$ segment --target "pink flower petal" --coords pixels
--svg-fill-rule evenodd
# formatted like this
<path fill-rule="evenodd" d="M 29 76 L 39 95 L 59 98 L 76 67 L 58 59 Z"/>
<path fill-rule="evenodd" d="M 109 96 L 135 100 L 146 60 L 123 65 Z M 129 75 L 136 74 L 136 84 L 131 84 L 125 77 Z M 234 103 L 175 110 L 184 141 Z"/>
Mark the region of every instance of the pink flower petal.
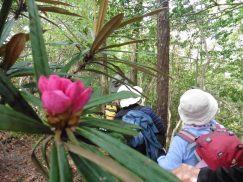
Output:
<path fill-rule="evenodd" d="M 83 83 L 79 80 L 77 81 L 73 82 L 75 83 L 70 84 L 66 90 L 65 94 L 71 98 L 71 100 L 76 100 L 79 95 L 84 91 L 84 87 Z"/>
<path fill-rule="evenodd" d="M 42 93 L 47 90 L 48 81 L 47 77 L 43 76 L 42 74 L 39 78 L 38 83 L 38 87 L 41 93 Z"/>
<path fill-rule="evenodd" d="M 75 101 L 72 106 L 72 107 L 73 112 L 78 112 L 83 109 L 84 105 L 88 102 L 90 98 L 92 93 L 92 89 L 89 87 L 83 91 L 74 101 Z"/>
<path fill-rule="evenodd" d="M 57 75 L 51 75 L 48 80 L 48 91 L 59 90 L 61 90 L 62 84 L 61 78 L 62 80 L 62 78 Z"/>
<path fill-rule="evenodd" d="M 42 101 L 43 106 L 47 111 L 49 113 L 53 115 L 56 114 L 65 112 L 70 107 L 71 103 L 71 102 L 70 98 L 65 95 L 62 91 L 56 90 L 54 91 L 47 91 L 43 92 L 41 99 Z"/>
<path fill-rule="evenodd" d="M 72 81 L 68 79 L 64 78 L 61 78 L 61 89 L 65 94 L 65 90 L 67 90 L 68 86 L 73 83 L 72 82 Z"/>

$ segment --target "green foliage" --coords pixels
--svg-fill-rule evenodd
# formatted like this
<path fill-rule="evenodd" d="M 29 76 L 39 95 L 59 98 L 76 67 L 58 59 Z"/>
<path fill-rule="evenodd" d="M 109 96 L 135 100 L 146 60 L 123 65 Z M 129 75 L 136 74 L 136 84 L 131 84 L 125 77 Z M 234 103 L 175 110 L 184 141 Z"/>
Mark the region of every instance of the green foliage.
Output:
<path fill-rule="evenodd" d="M 30 22 L 30 36 L 32 52 L 34 65 L 35 71 L 36 81 L 40 76 L 41 75 L 49 75 L 50 73 L 50 69 L 48 65 L 48 59 L 46 51 L 46 48 L 44 44 L 43 34 L 43 30 L 42 30 L 39 16 L 37 7 L 34 0 L 28 0 L 27 2 L 29 14 Z"/>
<path fill-rule="evenodd" d="M 179 96 L 186 90 L 192 87 L 198 87 L 208 91 L 216 97 L 219 103 L 220 112 L 215 118 L 227 127 L 238 133 L 242 125 L 242 78 L 241 62 L 242 58 L 241 38 L 239 37 L 241 33 L 241 20 L 243 15 L 241 11 L 242 4 L 238 4 L 234 2 L 229 2 L 225 4 L 215 3 L 207 0 L 195 2 L 180 0 L 175 2 L 175 6 L 172 7 L 171 18 L 172 31 L 171 46 L 172 49 L 171 54 L 171 76 L 174 78 L 171 82 L 171 95 L 172 101 L 171 105 L 172 115 L 172 121 L 175 123 L 178 119 L 177 109 Z M 230 74 L 230 78 L 226 78 L 224 74 Z"/>
<path fill-rule="evenodd" d="M 123 21 L 124 13 L 118 13 L 107 21 L 105 4 L 109 1 L 100 1 L 105 7 L 100 9 L 97 30 L 92 30 L 95 9 L 90 1 L 82 1 L 77 4 L 82 6 L 82 12 L 77 13 L 73 1 L 66 3 L 59 1 L 37 0 L 39 1 L 29 0 L 27 1 L 16 1 L 11 7 L 11 1 L 3 1 L 9 3 L 9 7 L 5 4 L 0 13 L 0 30 L 4 32 L 1 36 L 1 56 L 9 55 L 6 50 L 6 46 L 9 42 L 7 36 L 16 34 L 25 28 L 27 32 L 20 35 L 25 35 L 27 45 L 24 50 L 19 51 L 18 59 L 11 62 L 9 68 L 4 71 L 0 69 L 0 96 L 1 101 L 0 108 L 0 130 L 13 131 L 44 135 L 34 148 L 31 157 L 38 168 L 49 181 L 73 181 L 73 176 L 70 164 L 75 165 L 82 178 L 86 181 L 98 181 L 102 180 L 109 181 L 159 181 L 163 179 L 167 181 L 179 181 L 176 177 L 160 168 L 155 162 L 140 154 L 121 142 L 122 138 L 127 135 L 132 136 L 137 135 L 137 126 L 125 124 L 117 121 L 112 122 L 99 118 L 93 111 L 108 102 L 118 99 L 124 99 L 130 97 L 137 97 L 137 95 L 130 92 L 124 92 L 107 95 L 95 94 L 100 92 L 100 87 L 94 84 L 99 82 L 96 78 L 99 73 L 112 77 L 115 72 L 124 75 L 118 65 L 126 65 L 155 76 L 159 71 L 147 65 L 139 63 L 134 64 L 110 54 L 104 54 L 113 49 L 119 49 L 132 43 L 142 42 L 138 40 L 128 41 L 122 38 L 120 43 L 110 39 L 123 27 L 135 22 L 141 21 L 143 17 L 147 17 L 157 14 L 160 10 L 152 11 Z M 82 112 L 79 125 L 74 127 L 54 128 L 48 124 L 49 115 L 42 109 L 37 87 L 38 78 L 42 75 L 48 75 L 52 73 L 75 79 L 82 79 L 86 85 L 92 85 L 95 89 L 92 98 Z M 10 15 L 10 7 L 13 8 L 16 21 L 7 20 Z M 104 61 L 109 65 L 109 73 L 102 72 L 100 66 L 105 66 Z M 67 15 L 75 17 L 74 22 L 68 21 Z M 42 156 L 35 154 L 39 148 L 41 150 Z M 50 12 L 60 14 L 46 17 Z M 18 19 L 23 13 L 27 19 Z M 50 160 L 47 156 L 49 152 L 51 155 Z M 105 42 L 106 48 L 102 49 Z M 14 53 L 17 49 L 11 49 Z"/>

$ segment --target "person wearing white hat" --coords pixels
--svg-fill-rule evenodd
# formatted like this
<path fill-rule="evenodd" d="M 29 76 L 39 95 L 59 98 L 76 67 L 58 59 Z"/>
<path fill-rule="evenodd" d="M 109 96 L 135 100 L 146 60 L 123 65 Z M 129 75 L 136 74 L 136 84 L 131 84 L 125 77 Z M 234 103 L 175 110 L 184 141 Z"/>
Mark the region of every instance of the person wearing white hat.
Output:
<path fill-rule="evenodd" d="M 125 99 L 121 99 L 120 102 L 120 107 L 122 108 L 127 107 L 134 104 L 139 103 L 142 99 L 141 94 L 143 91 L 144 90 L 140 87 L 138 86 L 134 86 L 132 89 L 130 86 L 123 85 L 119 87 L 117 91 L 117 92 L 126 91 L 130 91 L 140 96 L 141 97 L 137 97 L 133 98 L 133 97 Z"/>
<path fill-rule="evenodd" d="M 116 100 L 112 101 L 112 102 L 105 105 L 104 114 L 105 119 L 110 120 L 110 121 L 114 120 L 114 118 L 116 114 L 119 110 L 120 108 L 119 104 L 119 100 Z M 127 84 L 127 80 L 125 80 L 125 78 L 118 74 L 117 74 L 111 79 L 110 86 L 110 93 L 116 93 L 119 88 L 119 87 L 124 86 L 121 84 Z"/>
<path fill-rule="evenodd" d="M 179 102 L 178 110 L 180 117 L 182 121 L 182 129 L 188 131 L 196 137 L 209 133 L 212 129 L 214 125 L 219 124 L 213 119 L 218 111 L 218 104 L 215 98 L 210 94 L 202 90 L 198 89 L 190 89 L 183 94 L 180 99 L 180 104 Z M 163 168 L 171 171 L 178 167 L 183 163 L 191 165 L 196 166 L 199 162 L 195 154 L 195 145 L 194 147 L 187 141 L 179 136 L 176 135 L 172 140 L 169 149 L 168 153 L 164 156 L 160 156 L 157 160 L 158 164 Z M 223 127 L 222 125 L 219 126 Z"/>
<path fill-rule="evenodd" d="M 130 91 L 140 96 L 138 97 L 133 97 L 125 99 L 121 99 L 120 102 L 120 107 L 121 107 L 120 111 L 116 114 L 115 119 L 118 120 L 123 120 L 125 115 L 131 111 L 141 111 L 147 115 L 151 118 L 153 123 L 156 128 L 157 132 L 156 133 L 156 138 L 161 145 L 164 138 L 166 130 L 164 126 L 164 124 L 160 117 L 154 112 L 152 108 L 148 107 L 143 105 L 144 99 L 142 98 L 142 94 L 143 90 L 141 87 L 137 86 L 131 87 L 126 85 L 122 85 L 118 90 L 117 92 L 128 91 Z M 144 142 L 143 144 L 133 148 L 145 155 L 147 154 L 145 144 Z M 160 148 L 162 149 L 158 151 L 164 154 L 165 153 L 163 148 Z M 157 157 L 153 160 L 156 160 L 158 156 L 155 156 Z"/>

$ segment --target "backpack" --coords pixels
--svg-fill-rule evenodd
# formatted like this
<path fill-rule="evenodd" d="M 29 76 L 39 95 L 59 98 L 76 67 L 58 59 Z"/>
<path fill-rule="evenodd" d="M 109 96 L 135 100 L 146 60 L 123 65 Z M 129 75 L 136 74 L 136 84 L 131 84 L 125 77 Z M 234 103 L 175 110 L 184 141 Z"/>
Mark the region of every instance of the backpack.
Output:
<path fill-rule="evenodd" d="M 224 167 L 228 168 L 238 166 L 243 166 L 243 144 L 240 139 L 236 137 L 233 133 L 224 128 L 220 128 L 220 127 L 217 123 L 214 129 L 213 127 L 211 132 L 207 134 L 196 137 L 192 134 L 186 130 L 182 130 L 176 134 L 190 143 L 196 146 L 195 150 L 195 154 L 198 158 L 201 164 L 206 163 L 206 165 L 210 168 L 214 170 L 218 169 L 220 167 Z"/>
<path fill-rule="evenodd" d="M 162 146 L 158 141 L 156 137 L 156 135 L 158 132 L 158 130 L 153 122 L 152 118 L 147 114 L 142 111 L 138 110 L 132 110 L 128 112 L 122 117 L 122 121 L 123 121 L 130 124 L 134 124 L 139 126 L 142 128 L 138 135 L 134 137 L 128 141 L 128 145 L 136 149 L 143 145 L 145 145 L 146 156 L 155 161 L 156 161 L 160 154 L 165 152 L 164 151 L 162 147 Z"/>

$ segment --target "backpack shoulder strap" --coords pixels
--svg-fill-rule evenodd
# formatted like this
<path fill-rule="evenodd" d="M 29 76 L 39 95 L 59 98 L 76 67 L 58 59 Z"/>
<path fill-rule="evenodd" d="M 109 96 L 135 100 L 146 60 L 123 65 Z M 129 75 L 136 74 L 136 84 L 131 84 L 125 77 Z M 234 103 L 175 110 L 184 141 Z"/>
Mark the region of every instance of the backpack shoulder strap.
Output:
<path fill-rule="evenodd" d="M 227 129 L 223 127 L 223 128 L 217 123 L 211 127 L 211 130 L 214 131 L 220 131 L 218 132 L 222 131 L 220 132 L 224 131 L 223 132 L 227 131 Z"/>
<path fill-rule="evenodd" d="M 196 137 L 192 134 L 189 132 L 185 130 L 182 130 L 178 132 L 177 135 L 178 136 L 187 141 L 190 143 L 194 143 L 196 138 L 198 137 Z"/>

